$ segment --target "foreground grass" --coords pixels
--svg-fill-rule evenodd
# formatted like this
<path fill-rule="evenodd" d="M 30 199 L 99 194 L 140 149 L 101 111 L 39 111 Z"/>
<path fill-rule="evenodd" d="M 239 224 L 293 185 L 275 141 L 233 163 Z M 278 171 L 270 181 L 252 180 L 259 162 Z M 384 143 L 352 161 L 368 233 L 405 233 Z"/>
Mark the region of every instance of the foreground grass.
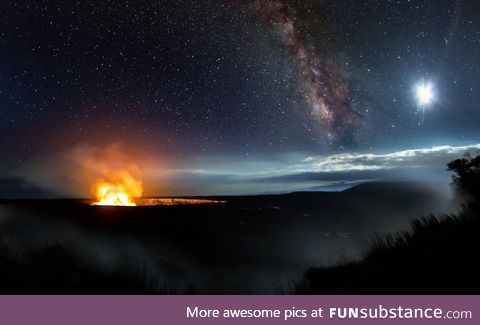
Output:
<path fill-rule="evenodd" d="M 357 262 L 352 262 L 330 268 L 310 268 L 294 292 L 301 294 L 350 294 L 354 293 L 363 294 L 478 294 L 480 290 L 480 265 L 479 260 L 480 238 L 480 203 L 470 203 L 456 216 L 444 216 L 440 218 L 433 216 L 414 221 L 412 231 L 394 235 L 390 234 L 376 237 L 371 243 L 364 258 Z"/>
<path fill-rule="evenodd" d="M 12 256 L 4 247 L 0 247 L 0 293 L 5 294 L 63 294 L 72 293 L 76 294 L 119 293 L 150 293 L 150 291 L 138 281 L 134 279 L 125 272 L 98 272 L 91 266 L 82 262 L 59 245 L 54 245 L 42 251 L 24 256 Z"/>

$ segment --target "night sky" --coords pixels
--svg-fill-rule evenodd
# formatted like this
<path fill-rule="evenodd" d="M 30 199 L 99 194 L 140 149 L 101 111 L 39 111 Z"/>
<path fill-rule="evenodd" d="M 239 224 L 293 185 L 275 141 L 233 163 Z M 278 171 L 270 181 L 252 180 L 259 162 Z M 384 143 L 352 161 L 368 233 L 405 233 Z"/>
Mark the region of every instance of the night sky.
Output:
<path fill-rule="evenodd" d="M 56 169 L 69 169 L 65 162 L 51 158 L 79 147 L 100 148 L 116 143 L 128 149 L 138 165 L 152 175 L 159 169 L 182 170 L 173 177 L 186 183 L 174 193 L 251 192 L 244 179 L 258 174 L 264 177 L 312 172 L 317 180 L 330 173 L 396 170 L 404 157 L 410 157 L 406 167 L 443 168 L 446 159 L 472 149 L 478 150 L 480 139 L 480 1 L 424 1 L 289 1 L 285 0 L 245 1 L 200 0 L 196 1 L 40 1 L 5 1 L 0 9 L 0 177 L 23 178 L 43 187 L 46 175 L 54 175 Z M 226 189 L 210 185 L 237 181 L 240 174 L 245 188 Z M 363 176 L 331 178 L 341 182 L 369 178 Z M 428 98 L 418 98 L 421 87 L 429 89 Z M 203 184 L 194 191 L 188 191 L 203 180 Z M 281 185 L 264 191 L 281 190 Z"/>

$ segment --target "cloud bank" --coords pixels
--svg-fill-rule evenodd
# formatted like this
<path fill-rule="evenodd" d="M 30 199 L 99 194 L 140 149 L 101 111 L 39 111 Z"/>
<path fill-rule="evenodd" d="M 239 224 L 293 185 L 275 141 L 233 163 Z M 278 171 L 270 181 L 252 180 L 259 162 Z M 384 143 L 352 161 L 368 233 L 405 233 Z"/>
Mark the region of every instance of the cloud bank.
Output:
<path fill-rule="evenodd" d="M 366 181 L 420 181 L 440 183 L 447 189 L 451 178 L 446 169 L 447 163 L 466 154 L 477 155 L 480 151 L 480 143 L 461 146 L 446 145 L 378 153 L 344 153 L 279 159 L 243 162 L 221 161 L 177 169 L 159 165 L 142 163 L 137 166 L 142 169 L 143 177 L 148 188 L 146 196 L 227 195 L 258 194 L 313 190 L 341 190 Z M 27 181 L 35 187 L 51 189 L 57 193 L 62 193 L 64 197 L 86 197 L 88 186 L 79 184 L 79 177 L 82 169 L 74 162 L 79 159 L 54 159 L 54 162 L 31 164 L 19 175 L 13 175 Z M 31 191 L 24 195 L 18 192 L 18 187 L 10 191 L 11 181 L 0 185 L 4 197 L 11 197 L 13 192 L 19 197 L 31 196 Z M 64 156 L 71 158 L 80 156 L 83 160 L 94 152 L 81 147 Z M 84 177 L 80 177 L 84 181 Z"/>
<path fill-rule="evenodd" d="M 368 170 L 372 171 L 379 170 L 387 170 L 399 168 L 413 168 L 432 167 L 444 165 L 449 161 L 457 158 L 466 153 L 474 154 L 480 151 L 480 144 L 474 144 L 463 146 L 453 146 L 445 145 L 428 148 L 412 149 L 392 152 L 383 154 L 365 153 L 349 153 L 337 154 L 326 156 L 311 156 L 304 159 L 304 171 L 331 172 L 363 171 Z"/>

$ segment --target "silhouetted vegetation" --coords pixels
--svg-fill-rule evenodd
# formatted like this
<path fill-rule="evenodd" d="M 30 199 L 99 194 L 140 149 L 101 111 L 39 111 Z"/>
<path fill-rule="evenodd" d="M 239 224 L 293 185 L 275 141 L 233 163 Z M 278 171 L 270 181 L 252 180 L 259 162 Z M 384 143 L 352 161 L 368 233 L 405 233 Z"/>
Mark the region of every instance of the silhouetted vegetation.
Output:
<path fill-rule="evenodd" d="M 415 221 L 411 231 L 394 235 L 390 234 L 376 237 L 372 240 L 365 256 L 362 260 L 328 268 L 310 268 L 295 292 L 303 294 L 333 294 L 344 293 L 379 294 L 480 294 L 480 264 L 478 260 L 478 254 L 480 247 L 480 156 L 472 158 L 467 156 L 448 163 L 448 170 L 455 172 L 452 183 L 457 195 L 467 200 L 458 215 L 432 216 Z"/>
<path fill-rule="evenodd" d="M 463 198 L 467 201 L 478 201 L 480 197 L 480 155 L 473 158 L 467 155 L 461 159 L 457 159 L 451 162 L 447 166 L 449 171 L 452 171 L 456 174 L 452 176 L 452 186 L 453 186 L 457 196 Z"/>
<path fill-rule="evenodd" d="M 69 293 L 84 294 L 107 293 L 148 293 L 149 291 L 141 282 L 131 277 L 128 273 L 119 271 L 113 272 L 100 272 L 95 268 L 76 258 L 69 252 L 59 245 L 54 245 L 36 253 L 20 257 L 11 257 L 5 247 L 0 247 L 0 286 L 2 294 L 56 294 Z"/>

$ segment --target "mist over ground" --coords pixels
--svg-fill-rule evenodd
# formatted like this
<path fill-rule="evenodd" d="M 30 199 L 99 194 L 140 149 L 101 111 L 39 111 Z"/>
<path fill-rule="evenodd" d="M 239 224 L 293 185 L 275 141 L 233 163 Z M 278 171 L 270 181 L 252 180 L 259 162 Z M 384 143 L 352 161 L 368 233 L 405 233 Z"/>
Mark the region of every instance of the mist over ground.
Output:
<path fill-rule="evenodd" d="M 373 234 L 408 230 L 413 219 L 433 213 L 441 213 L 450 209 L 448 197 L 433 184 L 401 182 L 391 183 L 363 183 L 343 192 L 302 192 L 280 195 L 224 197 L 229 203 L 197 206 L 113 207 L 93 207 L 82 201 L 57 200 L 35 201 L 4 201 L 0 206 L 0 238 L 4 255 L 21 263 L 28 263 L 32 256 L 52 246 L 59 246 L 88 269 L 105 274 L 113 274 L 121 272 L 140 284 L 144 289 L 152 292 L 245 293 L 287 293 L 308 267 L 333 265 L 340 262 L 360 258 Z"/>

